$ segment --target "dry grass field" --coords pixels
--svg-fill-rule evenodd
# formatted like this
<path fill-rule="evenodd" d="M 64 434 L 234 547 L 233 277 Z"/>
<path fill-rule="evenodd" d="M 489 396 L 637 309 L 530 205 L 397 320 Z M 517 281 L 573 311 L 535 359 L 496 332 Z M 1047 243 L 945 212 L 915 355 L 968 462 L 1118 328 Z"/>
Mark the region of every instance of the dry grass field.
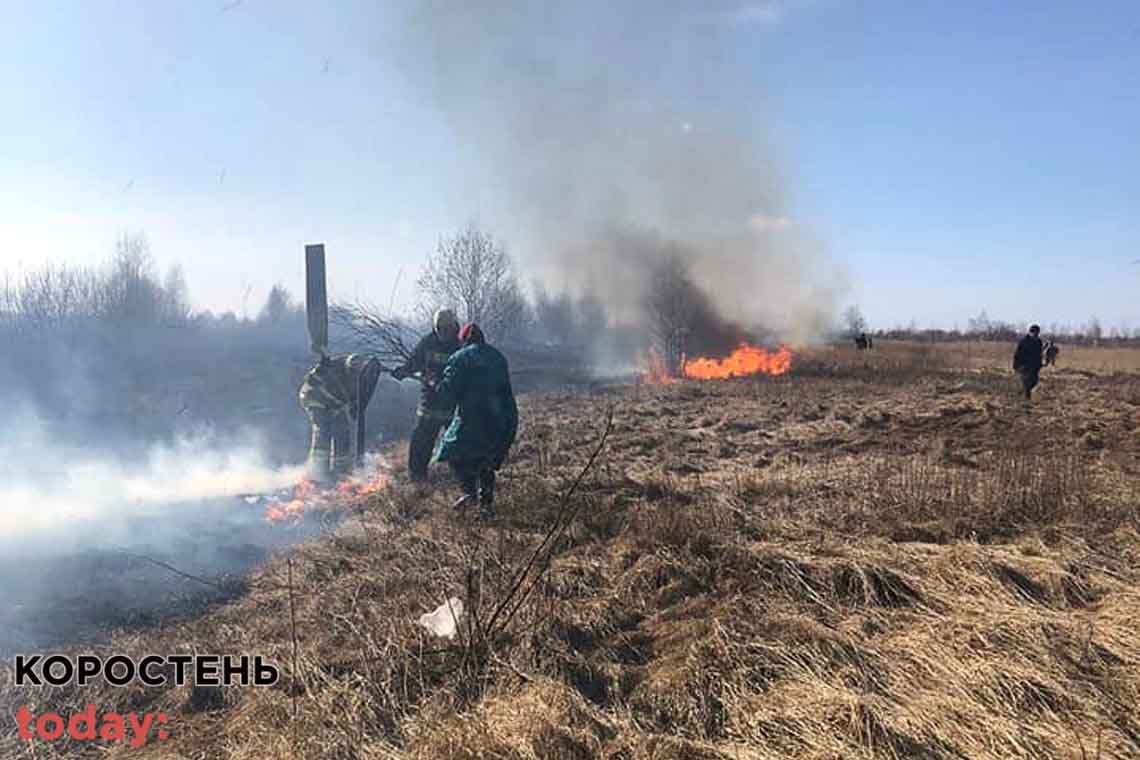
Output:
<path fill-rule="evenodd" d="M 265 654 L 282 667 L 284 679 L 274 688 L 19 690 L 0 672 L 4 705 L 167 711 L 175 739 L 136 750 L 20 742 L 9 720 L 0 735 L 0 756 L 11 757 L 232 758 L 236 760 L 419 758 L 690 760 L 785 758 L 1131 758 L 1140 751 L 1140 351 L 1063 348 L 1059 366 L 1047 369 L 1032 405 L 1020 400 L 1008 365 L 1011 346 L 883 344 L 861 355 L 848 347 L 801 350 L 789 375 L 725 381 L 610 387 L 523 398 L 521 436 L 502 478 L 499 516 L 485 523 L 458 519 L 447 507 L 456 494 L 445 478 L 427 495 L 399 482 L 365 503 L 333 533 L 285 553 L 255 572 L 242 596 L 193 620 L 120 633 L 106 649 L 134 653 L 208 652 Z M 465 600 L 468 611 L 455 641 L 434 638 L 414 622 L 451 595 Z M 595 462 L 575 486 L 613 408 L 612 430 Z"/>

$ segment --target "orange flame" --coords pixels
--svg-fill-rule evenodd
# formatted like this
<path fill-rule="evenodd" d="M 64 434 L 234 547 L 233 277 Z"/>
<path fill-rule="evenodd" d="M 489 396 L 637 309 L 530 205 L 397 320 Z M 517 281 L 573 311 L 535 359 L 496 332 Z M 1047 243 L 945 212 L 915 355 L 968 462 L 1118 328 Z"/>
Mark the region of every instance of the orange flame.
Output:
<path fill-rule="evenodd" d="M 641 376 L 641 382 L 649 384 L 668 384 L 677 382 L 677 378 L 673 377 L 670 373 L 666 362 L 663 356 L 654 348 L 650 348 L 647 359 L 648 369 Z"/>
<path fill-rule="evenodd" d="M 719 379 L 759 374 L 781 375 L 790 370 L 792 361 L 792 353 L 787 347 L 781 346 L 776 352 L 770 352 L 762 348 L 742 342 L 729 356 L 722 359 L 699 358 L 691 361 L 686 361 L 683 368 L 684 375 L 689 378 L 700 379 Z"/>
<path fill-rule="evenodd" d="M 347 480 L 339 484 L 334 491 L 338 500 L 355 499 L 363 498 L 380 491 L 388 486 L 389 480 L 386 473 L 380 471 L 371 481 Z"/>
<path fill-rule="evenodd" d="M 271 522 L 280 522 L 292 517 L 298 517 L 304 512 L 305 504 L 317 491 L 317 483 L 307 479 L 302 479 L 294 488 L 291 498 L 285 502 L 272 502 L 266 508 L 266 519 Z"/>
<path fill-rule="evenodd" d="M 265 520 L 276 523 L 291 519 L 299 520 L 303 514 L 315 508 L 329 508 L 349 505 L 386 488 L 390 482 L 389 474 L 386 468 L 380 467 L 367 478 L 354 478 L 342 481 L 334 487 L 322 487 L 317 483 L 308 479 L 303 479 L 298 482 L 287 500 L 270 502 L 266 507 Z"/>

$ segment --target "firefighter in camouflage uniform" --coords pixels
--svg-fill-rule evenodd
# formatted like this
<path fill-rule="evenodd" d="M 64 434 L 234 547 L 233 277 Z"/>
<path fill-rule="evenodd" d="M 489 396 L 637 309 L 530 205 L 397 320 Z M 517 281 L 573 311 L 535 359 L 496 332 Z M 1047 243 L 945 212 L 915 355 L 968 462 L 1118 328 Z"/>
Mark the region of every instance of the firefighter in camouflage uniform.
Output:
<path fill-rule="evenodd" d="M 401 380 L 418 374 L 421 382 L 421 397 L 417 410 L 416 424 L 409 443 L 408 465 L 410 478 L 418 483 L 426 480 L 430 461 L 439 433 L 451 420 L 453 408 L 436 400 L 435 387 L 450 356 L 460 348 L 459 337 L 459 323 L 454 312 L 448 309 L 438 309 L 433 316 L 433 331 L 421 339 L 408 360 L 391 373 L 394 378 Z"/>
<path fill-rule="evenodd" d="M 306 373 L 299 392 L 299 400 L 311 423 L 311 440 L 308 459 L 309 478 L 319 481 L 342 477 L 350 473 L 353 465 L 353 445 L 352 440 L 353 420 L 364 413 L 376 384 L 379 366 L 372 358 L 362 354 L 350 354 L 341 356 L 323 356 L 317 365 Z"/>

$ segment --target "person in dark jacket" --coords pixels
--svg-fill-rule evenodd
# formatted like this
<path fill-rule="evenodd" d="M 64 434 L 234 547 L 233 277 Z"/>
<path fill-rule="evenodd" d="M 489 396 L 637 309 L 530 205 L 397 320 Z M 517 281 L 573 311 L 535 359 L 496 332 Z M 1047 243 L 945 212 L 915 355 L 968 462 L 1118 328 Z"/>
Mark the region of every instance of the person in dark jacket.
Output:
<path fill-rule="evenodd" d="M 1039 336 L 1040 330 L 1039 326 L 1035 324 L 1030 326 L 1028 334 L 1019 341 L 1013 359 L 1013 368 L 1020 376 L 1026 400 L 1031 398 L 1031 393 L 1038 381 L 1043 359 L 1043 345 Z"/>
<path fill-rule="evenodd" d="M 461 511 L 477 499 L 484 514 L 491 514 L 493 507 L 496 471 L 502 466 L 517 434 L 518 411 L 510 379 L 508 361 L 499 351 L 486 343 L 481 329 L 475 324 L 469 324 L 459 333 L 464 347 L 451 356 L 436 387 L 437 400 L 455 410 L 454 416 L 439 442 L 433 460 L 449 462 L 464 492 L 454 506 Z"/>
<path fill-rule="evenodd" d="M 407 362 L 392 371 L 392 376 L 399 381 L 417 374 L 421 383 L 421 398 L 417 408 L 416 424 L 409 442 L 408 467 L 410 478 L 415 482 L 421 482 L 427 479 L 429 465 L 439 432 L 451 419 L 452 410 L 436 401 L 435 385 L 451 355 L 460 348 L 458 336 L 459 324 L 454 312 L 448 309 L 438 309 L 433 316 L 433 331 L 419 341 Z"/>
<path fill-rule="evenodd" d="M 1045 346 L 1044 359 L 1044 365 L 1047 366 L 1054 365 L 1059 352 L 1059 348 L 1053 340 L 1049 340 Z"/>

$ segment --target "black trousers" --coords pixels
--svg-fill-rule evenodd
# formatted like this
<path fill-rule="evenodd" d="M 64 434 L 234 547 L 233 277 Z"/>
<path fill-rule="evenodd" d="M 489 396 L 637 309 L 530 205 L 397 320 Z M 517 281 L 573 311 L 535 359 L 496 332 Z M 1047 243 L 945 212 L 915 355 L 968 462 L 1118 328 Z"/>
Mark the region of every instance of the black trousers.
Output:
<path fill-rule="evenodd" d="M 1030 398 L 1032 390 L 1038 385 L 1040 368 L 1026 368 L 1022 367 L 1019 371 L 1024 392 L 1025 398 Z"/>
<path fill-rule="evenodd" d="M 460 484 L 464 494 L 478 499 L 483 507 L 490 507 L 493 503 L 496 478 L 495 470 L 488 462 L 480 461 L 459 460 L 450 462 L 452 470 Z"/>
<path fill-rule="evenodd" d="M 428 473 L 428 469 L 437 439 L 442 428 L 448 424 L 449 420 L 422 414 L 417 416 L 417 421 L 409 442 L 408 463 L 409 474 L 412 480 L 419 481 L 426 480 Z"/>

